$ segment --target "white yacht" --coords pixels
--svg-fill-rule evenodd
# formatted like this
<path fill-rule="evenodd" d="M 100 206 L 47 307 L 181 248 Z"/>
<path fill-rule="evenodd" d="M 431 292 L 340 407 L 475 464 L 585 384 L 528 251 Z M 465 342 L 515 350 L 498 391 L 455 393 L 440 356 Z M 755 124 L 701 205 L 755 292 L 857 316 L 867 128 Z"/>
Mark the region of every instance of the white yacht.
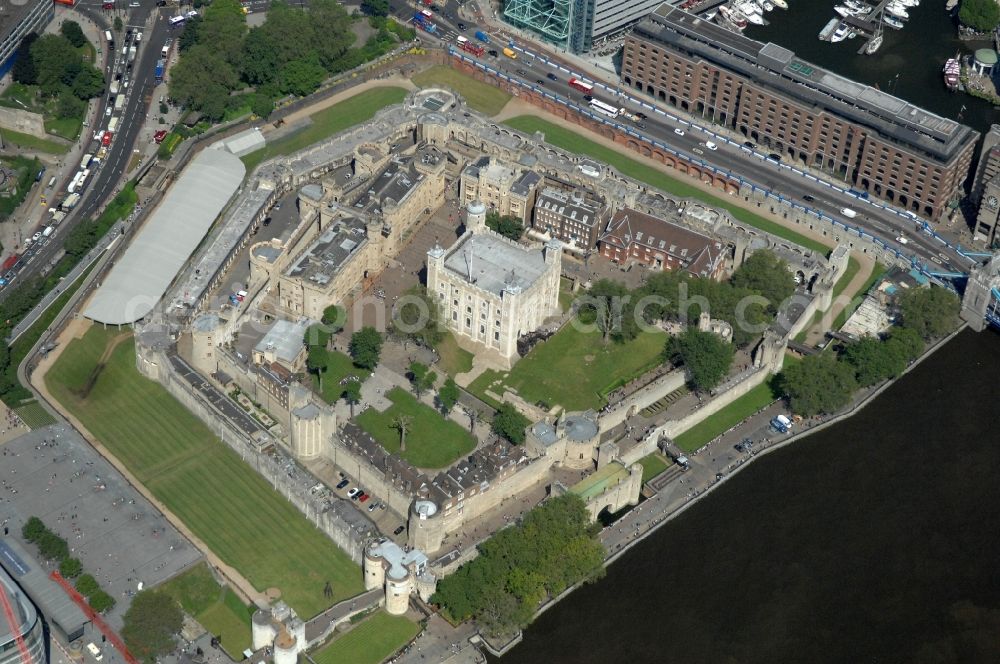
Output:
<path fill-rule="evenodd" d="M 850 32 L 850 29 L 844 22 L 840 23 L 835 31 L 831 37 L 831 42 L 836 43 L 843 41 L 847 38 Z"/>
<path fill-rule="evenodd" d="M 787 10 L 788 8 L 788 3 L 784 0 L 771 0 L 772 4 L 776 7 Z"/>
<path fill-rule="evenodd" d="M 885 11 L 894 16 L 901 19 L 908 19 L 909 15 L 905 8 L 896 1 L 898 0 L 895 0 L 886 6 Z"/>

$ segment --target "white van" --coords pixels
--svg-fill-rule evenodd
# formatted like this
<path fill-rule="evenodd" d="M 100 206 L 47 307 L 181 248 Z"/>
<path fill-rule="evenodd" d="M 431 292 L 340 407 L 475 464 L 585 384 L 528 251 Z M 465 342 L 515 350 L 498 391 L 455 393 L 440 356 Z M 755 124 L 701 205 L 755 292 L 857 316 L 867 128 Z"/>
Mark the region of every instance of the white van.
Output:
<path fill-rule="evenodd" d="M 103 655 L 100 649 L 92 642 L 87 644 L 86 648 L 97 662 L 103 660 Z"/>
<path fill-rule="evenodd" d="M 847 218 L 852 219 L 857 216 L 857 212 L 850 208 L 845 207 L 841 209 L 841 214 Z"/>

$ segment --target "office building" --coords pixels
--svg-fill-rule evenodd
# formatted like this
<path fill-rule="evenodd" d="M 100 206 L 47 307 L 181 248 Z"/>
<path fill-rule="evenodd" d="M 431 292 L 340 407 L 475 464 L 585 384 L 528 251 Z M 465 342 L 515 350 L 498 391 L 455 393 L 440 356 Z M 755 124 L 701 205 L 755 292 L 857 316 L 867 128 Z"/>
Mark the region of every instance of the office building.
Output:
<path fill-rule="evenodd" d="M 512 0 L 504 5 L 503 18 L 513 25 L 536 33 L 544 40 L 577 53 L 582 53 L 597 49 L 620 36 L 630 27 L 644 18 L 660 4 L 663 0 L 626 0 L 620 3 L 613 0 Z"/>
<path fill-rule="evenodd" d="M 622 83 L 668 104 L 727 127 L 787 161 L 798 163 L 842 177 L 849 185 L 926 218 L 937 219 L 954 207 L 971 164 L 978 133 L 966 126 L 931 113 L 884 92 L 850 80 L 796 57 L 793 52 L 776 44 L 758 42 L 664 4 L 633 30 L 626 40 L 622 70 Z"/>

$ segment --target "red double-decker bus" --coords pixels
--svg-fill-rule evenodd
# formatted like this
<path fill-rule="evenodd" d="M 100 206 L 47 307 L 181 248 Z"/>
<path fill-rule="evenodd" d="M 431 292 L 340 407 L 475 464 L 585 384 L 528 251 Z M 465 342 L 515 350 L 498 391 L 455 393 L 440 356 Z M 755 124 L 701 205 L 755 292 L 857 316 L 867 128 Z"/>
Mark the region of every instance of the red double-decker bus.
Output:
<path fill-rule="evenodd" d="M 461 48 L 465 51 L 471 53 L 477 57 L 481 57 L 485 53 L 485 48 L 470 41 L 462 42 Z"/>
<path fill-rule="evenodd" d="M 574 77 L 569 79 L 568 83 L 572 87 L 585 93 L 590 94 L 593 90 L 593 85 L 585 82 Z"/>

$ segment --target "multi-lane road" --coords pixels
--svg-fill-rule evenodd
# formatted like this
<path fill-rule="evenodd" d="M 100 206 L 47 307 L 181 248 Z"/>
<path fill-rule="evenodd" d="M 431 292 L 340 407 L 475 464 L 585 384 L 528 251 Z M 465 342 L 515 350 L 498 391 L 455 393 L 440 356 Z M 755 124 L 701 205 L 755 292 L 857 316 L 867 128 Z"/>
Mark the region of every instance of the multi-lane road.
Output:
<path fill-rule="evenodd" d="M 99 131 L 107 128 L 111 117 L 118 117 L 118 124 L 105 159 L 90 177 L 79 203 L 62 222 L 56 234 L 48 241 L 29 245 L 16 272 L 16 279 L 22 280 L 38 273 L 56 260 L 62 251 L 62 240 L 75 225 L 94 216 L 99 208 L 112 196 L 131 158 L 135 144 L 146 118 L 154 84 L 155 65 L 169 32 L 166 22 L 152 1 L 144 0 L 141 7 L 130 9 L 123 21 L 134 37 L 137 32 L 143 32 L 136 57 L 129 70 L 123 34 L 116 34 L 116 50 L 110 53 L 106 69 L 106 90 L 92 123 L 84 128 L 80 140 L 91 143 L 84 153 L 96 154 L 100 147 L 94 137 Z M 111 98 L 110 85 L 120 73 L 119 94 L 126 94 L 126 100 L 121 110 L 105 114 Z M 65 174 L 66 180 L 58 185 L 49 196 L 50 203 L 55 206 L 67 196 L 66 188 L 77 169 L 69 169 Z M 76 9 L 99 25 L 110 22 L 97 5 L 92 7 L 78 5 Z M 107 43 L 98 44 L 103 51 L 107 51 Z M 127 88 L 123 88 L 126 75 L 129 81 Z M 6 289 L 0 292 L 0 299 L 6 294 Z"/>
<path fill-rule="evenodd" d="M 508 40 L 487 30 L 491 35 L 491 43 L 484 45 L 487 50 L 480 58 L 466 51 L 460 54 L 499 71 L 523 85 L 544 91 L 570 106 L 590 112 L 590 97 L 641 116 L 631 120 L 625 115 L 606 120 L 641 137 L 664 144 L 681 154 L 731 173 L 760 188 L 780 195 L 793 202 L 877 237 L 906 256 L 914 257 L 932 271 L 965 273 L 976 262 L 924 231 L 924 223 L 918 217 L 884 206 L 878 201 L 862 199 L 848 192 L 843 184 L 834 186 L 807 170 L 771 159 L 766 149 L 721 133 L 720 128 L 680 115 L 670 108 L 656 105 L 653 99 L 624 88 L 605 84 L 590 73 L 583 72 L 535 44 L 515 44 L 517 59 L 507 58 L 502 52 Z M 485 27 L 464 22 L 459 15 L 460 3 L 452 0 L 431 6 L 437 31 L 433 36 L 421 31 L 422 38 L 439 40 L 456 47 L 460 35 L 474 42 L 476 31 Z M 401 20 L 411 20 L 418 5 L 397 1 L 391 4 L 393 14 Z M 572 77 L 581 77 L 595 85 L 589 96 L 568 84 Z M 852 218 L 844 214 L 845 208 L 854 213 Z"/>

